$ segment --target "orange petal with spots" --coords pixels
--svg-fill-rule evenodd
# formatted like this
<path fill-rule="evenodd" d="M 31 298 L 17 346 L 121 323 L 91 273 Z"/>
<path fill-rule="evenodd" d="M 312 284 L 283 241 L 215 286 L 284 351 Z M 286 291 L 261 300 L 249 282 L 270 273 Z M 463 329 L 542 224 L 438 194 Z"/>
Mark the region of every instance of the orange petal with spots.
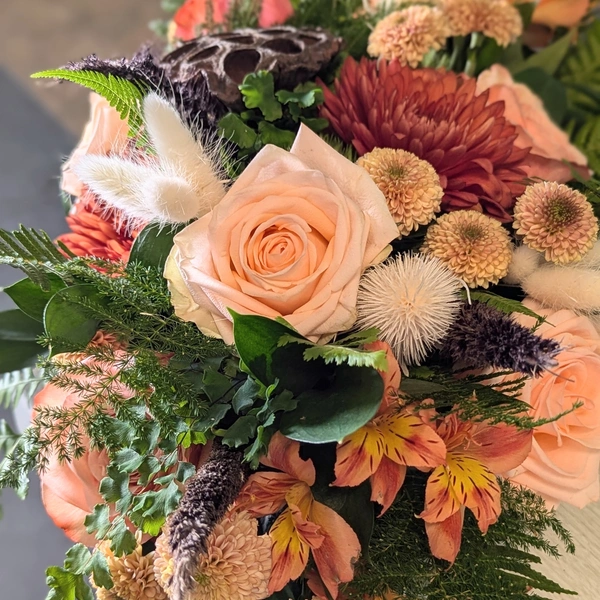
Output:
<path fill-rule="evenodd" d="M 515 427 L 504 424 L 499 424 L 494 426 L 484 425 L 478 428 L 472 436 L 472 442 L 467 451 L 469 455 L 477 459 L 491 471 L 497 474 L 504 473 L 521 465 L 530 453 L 532 445 L 533 430 L 520 430 Z"/>
<path fill-rule="evenodd" d="M 428 467 L 436 467 L 442 464 L 446 457 L 446 446 L 438 434 L 430 427 L 424 423 L 420 417 L 403 411 L 396 411 L 392 410 L 376 420 L 384 439 L 384 449 L 385 455 L 397 464 L 421 468 Z"/>
<path fill-rule="evenodd" d="M 264 472 L 252 474 L 244 486 L 236 502 L 236 506 L 243 510 L 248 510 L 252 516 L 264 516 L 276 513 L 285 503 L 285 499 L 286 495 L 292 487 L 298 483 L 297 479 L 284 473 Z"/>
<path fill-rule="evenodd" d="M 425 522 L 425 526 L 431 551 L 436 558 L 446 560 L 453 564 L 460 549 L 464 516 L 464 509 L 461 509 L 450 517 L 442 522 Z"/>
<path fill-rule="evenodd" d="M 336 512 L 324 504 L 314 501 L 311 509 L 310 516 L 311 521 L 319 525 L 324 538 L 321 546 L 313 550 L 313 556 L 323 583 L 333 598 L 337 599 L 339 584 L 351 581 L 354 576 L 354 567 L 361 553 L 361 545 L 355 532 L 345 520 Z"/>
<path fill-rule="evenodd" d="M 277 432 L 272 438 L 269 445 L 268 454 L 260 460 L 264 465 L 272 467 L 312 486 L 315 481 L 315 469 L 311 460 L 302 460 L 299 455 L 300 444 L 283 436 L 281 433 Z"/>
<path fill-rule="evenodd" d="M 445 466 L 440 466 L 435 469 L 430 476 L 426 484 L 425 505 L 425 510 L 418 516 L 429 523 L 439 523 L 444 521 L 459 511 L 461 507 L 461 503 L 454 490 L 451 482 L 449 469 Z"/>
<path fill-rule="evenodd" d="M 404 481 L 407 469 L 405 466 L 396 464 L 384 455 L 377 471 L 371 476 L 370 480 L 372 492 L 371 495 L 371 500 L 378 503 L 383 506 L 380 516 L 384 514 L 394 501 Z"/>
<path fill-rule="evenodd" d="M 336 486 L 357 486 L 376 472 L 383 456 L 384 449 L 383 436 L 377 427 L 371 422 L 354 433 L 346 437 L 338 447 L 335 468 L 336 479 L 332 484 Z"/>

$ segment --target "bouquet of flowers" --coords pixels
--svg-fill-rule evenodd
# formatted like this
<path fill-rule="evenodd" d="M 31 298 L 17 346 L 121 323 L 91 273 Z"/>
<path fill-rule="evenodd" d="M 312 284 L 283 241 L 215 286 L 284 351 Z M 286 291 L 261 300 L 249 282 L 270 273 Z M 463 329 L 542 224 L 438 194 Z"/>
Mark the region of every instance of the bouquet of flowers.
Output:
<path fill-rule="evenodd" d="M 26 495 L 30 470 L 38 469 L 46 512 L 74 543 L 63 565 L 47 569 L 48 600 L 98 600 L 523 599 L 567 591 L 535 570 L 541 552 L 559 556 L 549 531 L 572 553 L 574 544 L 553 511 L 561 501 L 581 507 L 600 498 L 600 247 L 598 233 L 600 146 L 600 25 L 588 0 L 434 0 L 421 2 L 362 0 L 188 0 L 174 3 L 165 52 L 142 48 L 132 59 L 106 60 L 93 56 L 33 77 L 73 82 L 91 88 L 91 118 L 78 146 L 63 167 L 62 185 L 70 232 L 54 240 L 38 230 L 0 231 L 0 262 L 21 269 L 26 277 L 4 290 L 19 308 L 1 314 L 1 402 L 9 406 L 25 393 L 34 399 L 31 424 L 21 435 L 0 424 L 0 485 Z"/>

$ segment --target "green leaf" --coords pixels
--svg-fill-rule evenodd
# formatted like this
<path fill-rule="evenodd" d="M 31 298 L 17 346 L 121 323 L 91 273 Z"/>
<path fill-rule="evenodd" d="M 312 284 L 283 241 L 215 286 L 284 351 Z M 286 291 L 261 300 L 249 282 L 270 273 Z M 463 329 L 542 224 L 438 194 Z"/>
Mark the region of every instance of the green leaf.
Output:
<path fill-rule="evenodd" d="M 144 532 L 154 536 L 158 535 L 167 518 L 177 507 L 181 498 L 182 494 L 177 484 L 173 480 L 169 485 L 157 491 L 152 491 L 136 496 L 131 517 L 134 523 L 140 527 Z"/>
<path fill-rule="evenodd" d="M 283 324 L 265 317 L 238 314 L 230 310 L 234 321 L 234 336 L 236 347 L 241 359 L 256 379 L 266 387 L 278 381 L 281 388 L 289 390 L 296 395 L 305 390 L 311 388 L 330 371 L 324 363 L 307 363 L 303 357 L 304 349 L 298 344 L 289 344 L 283 347 L 278 347 L 279 340 L 284 336 L 296 337 L 301 340 L 305 339 L 296 332 Z"/>
<path fill-rule="evenodd" d="M 526 85 L 538 96 L 542 99 L 545 108 L 551 118 L 557 125 L 561 124 L 565 116 L 568 104 L 567 97 L 567 92 L 563 84 L 544 70 L 538 67 L 533 67 L 517 72 L 513 79 L 518 82 Z"/>
<path fill-rule="evenodd" d="M 209 368 L 203 373 L 202 382 L 203 389 L 212 402 L 223 401 L 228 394 L 232 393 L 233 383 L 231 379 L 213 369 Z"/>
<path fill-rule="evenodd" d="M 47 304 L 44 314 L 44 325 L 47 335 L 53 339 L 51 346 L 51 356 L 61 352 L 83 349 L 91 341 L 98 330 L 100 324 L 100 320 L 92 316 L 90 307 L 104 302 L 93 285 L 83 284 L 69 287 L 57 292 Z"/>
<path fill-rule="evenodd" d="M 175 478 L 178 482 L 184 483 L 196 473 L 196 468 L 193 464 L 186 462 L 179 462 Z"/>
<path fill-rule="evenodd" d="M 120 512 L 124 512 L 120 509 L 126 509 L 130 502 L 132 496 L 129 487 L 129 474 L 119 472 L 117 468 L 111 465 L 107 469 L 107 475 L 101 480 L 99 489 L 100 493 L 107 503 L 117 503 L 117 508 Z"/>
<path fill-rule="evenodd" d="M 114 586 L 110 573 L 107 560 L 104 554 L 100 551 L 96 551 L 92 554 L 90 566 L 91 571 L 95 585 L 107 589 L 112 589 Z"/>
<path fill-rule="evenodd" d="M 124 520 L 122 517 L 118 517 L 112 524 L 111 528 L 106 535 L 106 539 L 111 540 L 111 549 L 116 556 L 121 556 L 131 554 L 137 546 L 137 542 L 133 533 L 128 529 Z"/>
<path fill-rule="evenodd" d="M 234 143 L 241 148 L 245 149 L 249 149 L 254 147 L 257 137 L 256 132 L 249 126 L 235 113 L 227 113 L 219 122 L 218 127 L 219 135 L 224 138 Z"/>
<path fill-rule="evenodd" d="M 84 544 L 78 543 L 67 551 L 64 563 L 64 568 L 72 573 L 81 575 L 84 574 L 88 574 L 90 570 L 91 554 L 88 548 Z"/>
<path fill-rule="evenodd" d="M 236 392 L 232 400 L 232 406 L 235 413 L 239 415 L 246 412 L 253 407 L 255 401 L 262 387 L 254 381 L 251 377 L 248 377 L 244 383 Z"/>
<path fill-rule="evenodd" d="M 556 41 L 540 51 L 533 54 L 521 64 L 518 68 L 514 70 L 514 73 L 518 73 L 530 68 L 538 68 L 543 69 L 548 75 L 554 75 L 558 70 L 570 49 L 575 35 L 578 29 L 574 28 Z"/>
<path fill-rule="evenodd" d="M 144 461 L 146 457 L 141 455 L 131 448 L 126 448 L 117 452 L 111 463 L 113 465 L 117 468 L 119 472 L 130 474 L 138 470 L 141 465 Z"/>
<path fill-rule="evenodd" d="M 245 106 L 250 109 L 257 108 L 261 111 L 265 119 L 272 122 L 282 117 L 282 107 L 275 97 L 273 75 L 266 71 L 257 71 L 259 72 L 247 74 L 239 88 L 242 94 Z"/>
<path fill-rule="evenodd" d="M 403 377 L 401 383 L 400 389 L 402 393 L 412 397 L 419 397 L 443 391 L 447 388 L 442 385 L 434 382 L 418 379 Z"/>
<path fill-rule="evenodd" d="M 66 286 L 62 279 L 56 275 L 50 273 L 47 275 L 49 284 L 49 289 L 45 290 L 28 278 L 19 281 L 3 290 L 13 301 L 21 311 L 31 318 L 43 323 L 43 316 L 46 305 L 55 293 Z"/>
<path fill-rule="evenodd" d="M 300 121 L 316 133 L 319 133 L 325 130 L 329 127 L 329 121 L 324 118 L 320 118 L 300 117 Z"/>
<path fill-rule="evenodd" d="M 198 423 L 194 429 L 200 432 L 204 432 L 217 426 L 220 422 L 227 414 L 231 408 L 229 404 L 218 403 L 210 407 L 206 414 Z"/>
<path fill-rule="evenodd" d="M 534 318 L 537 322 L 536 327 L 546 322 L 546 319 L 525 306 L 521 302 L 504 297 L 490 292 L 476 291 L 471 290 L 469 294 L 472 300 L 484 303 L 494 308 L 499 311 L 509 315 L 515 313 L 522 314 Z"/>
<path fill-rule="evenodd" d="M 275 95 L 281 104 L 286 105 L 291 103 L 298 104 L 301 108 L 306 108 L 323 103 L 324 97 L 322 89 L 314 83 L 308 81 L 307 83 L 298 85 L 293 91 L 283 90 L 278 91 Z"/>
<path fill-rule="evenodd" d="M 63 568 L 56 566 L 46 569 L 46 583 L 51 589 L 45 600 L 94 600 L 94 596 L 91 589 L 86 582 L 84 576 L 72 573 Z"/>
<path fill-rule="evenodd" d="M 96 533 L 96 539 L 104 539 L 111 526 L 109 517 L 110 511 L 108 504 L 97 504 L 94 508 L 93 512 L 85 517 L 84 524 L 88 533 Z"/>
<path fill-rule="evenodd" d="M 141 231 L 133 243 L 128 264 L 135 262 L 140 263 L 147 267 L 152 267 L 157 269 L 162 272 L 164 268 L 167 258 L 173 247 L 173 237 L 186 226 L 183 224 L 165 227 L 158 224 L 150 224 Z"/>
<path fill-rule="evenodd" d="M 122 120 L 128 120 L 131 134 L 136 134 L 141 128 L 143 121 L 141 104 L 144 97 L 149 90 L 147 85 L 141 81 L 131 81 L 108 74 L 92 71 L 76 71 L 64 69 L 58 69 L 39 72 L 30 76 L 34 78 L 49 78 L 69 81 L 83 86 L 97 93 L 107 100 L 110 105 L 118 111 Z"/>
<path fill-rule="evenodd" d="M 39 336 L 43 335 L 43 329 L 38 322 L 32 319 L 17 309 L 0 312 L 0 374 L 9 373 L 36 366 L 39 355 L 45 351 L 36 341 Z"/>
<path fill-rule="evenodd" d="M 293 144 L 296 134 L 292 131 L 281 129 L 266 121 L 260 121 L 258 125 L 259 134 L 261 139 L 264 144 L 272 144 L 286 150 L 289 150 Z"/>
<path fill-rule="evenodd" d="M 36 342 L 39 336 L 43 335 L 43 328 L 41 324 L 17 309 L 0 312 L 0 340 L 12 342 Z"/>
<path fill-rule="evenodd" d="M 298 405 L 295 410 L 284 414 L 281 421 L 280 430 L 287 437 L 302 442 L 320 444 L 332 442 L 340 442 L 343 438 L 359 429 L 375 416 L 383 396 L 383 382 L 381 376 L 375 369 L 343 365 L 336 368 L 334 381 L 327 389 L 311 390 L 297 396 Z"/>
<path fill-rule="evenodd" d="M 249 442 L 256 434 L 258 423 L 257 417 L 253 415 L 247 415 L 237 419 L 235 423 L 228 429 L 224 432 L 222 442 L 226 445 L 232 447 L 237 447 L 248 444 Z"/>
<path fill-rule="evenodd" d="M 18 441 L 20 437 L 20 435 L 14 432 L 7 422 L 3 419 L 0 419 L 0 453 L 6 452 L 13 448 Z"/>
<path fill-rule="evenodd" d="M 515 6 L 519 11 L 521 15 L 524 31 L 530 25 L 534 11 L 536 6 L 536 2 L 524 2 L 518 4 Z"/>

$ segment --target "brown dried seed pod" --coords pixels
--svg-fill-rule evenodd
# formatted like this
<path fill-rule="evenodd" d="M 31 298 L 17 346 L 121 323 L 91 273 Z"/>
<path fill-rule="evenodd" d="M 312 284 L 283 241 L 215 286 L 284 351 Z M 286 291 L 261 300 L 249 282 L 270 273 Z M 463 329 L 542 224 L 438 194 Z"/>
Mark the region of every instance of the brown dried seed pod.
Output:
<path fill-rule="evenodd" d="M 238 87 L 247 74 L 261 70 L 272 72 L 278 88 L 291 88 L 312 78 L 331 62 L 341 49 L 343 40 L 322 29 L 299 29 L 294 27 L 282 26 L 268 29 L 241 29 L 230 32 L 206 35 L 185 43 L 168 54 L 162 60 L 161 64 L 171 80 L 184 82 L 199 76 L 200 71 L 206 73 L 211 92 L 229 107 L 243 108 Z"/>

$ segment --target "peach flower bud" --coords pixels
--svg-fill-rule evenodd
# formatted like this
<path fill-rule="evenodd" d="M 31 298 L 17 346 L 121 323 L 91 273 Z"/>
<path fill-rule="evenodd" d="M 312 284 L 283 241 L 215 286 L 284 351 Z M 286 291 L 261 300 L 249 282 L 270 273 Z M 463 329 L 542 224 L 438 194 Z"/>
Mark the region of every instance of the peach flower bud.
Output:
<path fill-rule="evenodd" d="M 489 90 L 489 103 L 503 101 L 505 105 L 504 117 L 516 127 L 518 136 L 514 144 L 521 148 L 531 147 L 531 153 L 527 163 L 524 167 L 528 176 L 564 183 L 572 179 L 571 169 L 562 161 L 567 161 L 584 176 L 590 176 L 585 155 L 570 143 L 567 134 L 552 122 L 545 109 L 542 100 L 531 91 L 526 85 L 514 82 L 509 71 L 501 65 L 495 64 L 489 69 L 481 73 L 477 80 L 477 94 Z"/>
<path fill-rule="evenodd" d="M 63 167 L 61 189 L 70 194 L 79 197 L 83 194 L 83 185 L 74 172 L 74 167 L 81 158 L 89 154 L 95 154 L 106 155 L 110 153 L 122 153 L 127 145 L 128 137 L 128 124 L 120 118 L 119 114 L 114 108 L 110 106 L 107 100 L 95 93 L 90 93 L 90 119 L 85 127 L 81 140 Z"/>
<path fill-rule="evenodd" d="M 565 502 L 581 508 L 590 503 L 600 499 L 599 471 L 600 467 L 600 353 L 600 336 L 589 319 L 567 310 L 551 311 L 529 299 L 523 304 L 548 320 L 535 331 L 543 337 L 556 339 L 564 349 L 557 357 L 559 364 L 552 372 L 546 372 L 540 377 L 527 381 L 520 398 L 531 405 L 530 415 L 537 419 L 551 418 L 571 408 L 576 402 L 581 402 L 582 406 L 556 422 L 544 425 L 534 430 L 532 450 L 522 464 L 508 474 L 510 479 L 540 494 L 552 505 Z M 523 326 L 534 326 L 535 319 L 520 314 L 513 317 Z"/>
<path fill-rule="evenodd" d="M 176 314 L 185 320 L 195 322 L 203 332 L 223 338 L 226 343 L 233 343 L 233 328 L 228 308 L 243 314 L 253 314 L 274 318 L 282 316 L 301 333 L 315 340 L 329 337 L 352 326 L 356 318 L 356 301 L 360 276 L 368 266 L 383 259 L 389 252 L 388 244 L 397 237 L 397 227 L 387 208 L 385 198 L 365 170 L 350 162 L 307 128 L 302 126 L 290 153 L 270 145 L 261 150 L 213 211 L 190 225 L 177 235 L 165 271 L 170 287 Z"/>

